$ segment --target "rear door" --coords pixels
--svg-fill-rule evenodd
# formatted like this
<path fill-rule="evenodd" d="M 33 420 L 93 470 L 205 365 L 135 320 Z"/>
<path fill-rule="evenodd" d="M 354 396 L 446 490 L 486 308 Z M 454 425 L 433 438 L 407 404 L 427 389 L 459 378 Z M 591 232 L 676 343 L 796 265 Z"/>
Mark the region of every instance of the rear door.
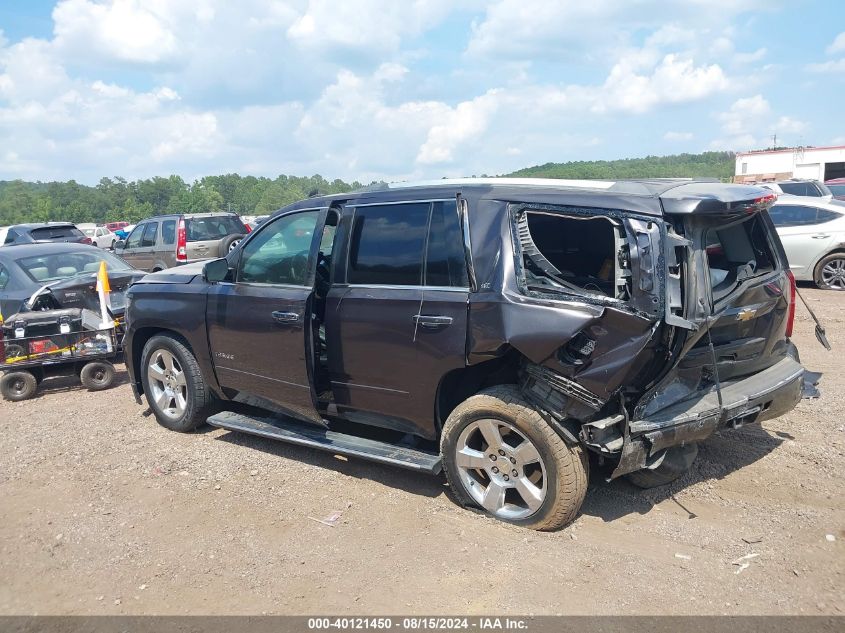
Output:
<path fill-rule="evenodd" d="M 465 366 L 468 291 L 455 200 L 380 202 L 360 200 L 342 220 L 348 225 L 348 254 L 341 260 L 347 270 L 340 270 L 327 298 L 326 329 L 329 370 L 333 395 L 340 414 L 352 421 L 432 438 L 436 436 L 434 403 L 441 378 L 452 369 Z"/>
<path fill-rule="evenodd" d="M 210 346 L 217 375 L 221 385 L 236 400 L 283 411 L 303 420 L 321 423 L 322 419 L 315 406 L 316 399 L 312 389 L 312 327 L 311 318 L 316 248 L 320 241 L 314 236 L 325 220 L 325 210 L 314 209 L 295 212 L 278 217 L 258 230 L 244 246 L 232 280 L 215 284 L 209 291 L 207 319 Z"/>

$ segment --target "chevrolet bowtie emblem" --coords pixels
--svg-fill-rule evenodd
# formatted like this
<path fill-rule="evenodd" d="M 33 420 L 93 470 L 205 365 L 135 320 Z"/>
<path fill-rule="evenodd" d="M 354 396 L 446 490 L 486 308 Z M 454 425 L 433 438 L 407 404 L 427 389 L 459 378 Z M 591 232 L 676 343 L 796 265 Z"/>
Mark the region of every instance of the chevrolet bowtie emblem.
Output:
<path fill-rule="evenodd" d="M 756 309 L 743 309 L 737 313 L 737 319 L 740 321 L 747 321 L 753 318 L 756 314 Z"/>

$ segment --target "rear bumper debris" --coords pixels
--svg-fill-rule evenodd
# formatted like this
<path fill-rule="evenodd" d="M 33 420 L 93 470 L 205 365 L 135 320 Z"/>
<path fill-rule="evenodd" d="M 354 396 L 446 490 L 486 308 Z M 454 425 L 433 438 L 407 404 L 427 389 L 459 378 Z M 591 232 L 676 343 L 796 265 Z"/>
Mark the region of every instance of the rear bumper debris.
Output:
<path fill-rule="evenodd" d="M 645 467 L 659 457 L 660 452 L 670 447 L 704 440 L 721 427 L 739 428 L 745 424 L 778 417 L 793 409 L 803 396 L 805 389 L 805 370 L 797 360 L 789 355 L 771 367 L 746 378 L 721 384 L 721 406 L 715 389 L 668 407 L 652 418 L 632 421 L 629 427 L 629 436 L 623 448 L 619 464 L 610 478 L 614 478 Z"/>

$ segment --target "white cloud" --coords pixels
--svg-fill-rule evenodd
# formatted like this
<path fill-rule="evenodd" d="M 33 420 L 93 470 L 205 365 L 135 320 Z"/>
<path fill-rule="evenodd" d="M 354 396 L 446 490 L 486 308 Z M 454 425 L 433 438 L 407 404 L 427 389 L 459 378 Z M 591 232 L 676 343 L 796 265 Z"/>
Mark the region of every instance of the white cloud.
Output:
<path fill-rule="evenodd" d="M 686 45 L 702 31 L 707 31 L 710 49 L 730 42 L 718 41 L 721 36 L 713 34 L 728 25 L 738 15 L 762 7 L 771 7 L 773 3 L 762 0 L 689 0 L 685 2 L 666 2 L 662 0 L 644 0 L 621 3 L 615 0 L 592 0 L 588 2 L 550 2 L 546 0 L 497 0 L 488 4 L 483 19 L 474 25 L 467 49 L 471 55 L 499 58 L 529 58 L 550 53 L 592 59 L 607 49 L 616 49 L 629 45 L 639 31 L 655 30 L 650 45 L 660 47 Z"/>
<path fill-rule="evenodd" d="M 675 142 L 678 141 L 686 141 L 694 139 L 694 134 L 690 132 L 685 132 L 667 131 L 663 136 L 664 140 Z"/>
<path fill-rule="evenodd" d="M 455 148 L 468 140 L 485 132 L 491 117 L 498 107 L 497 98 L 501 90 L 491 90 L 485 94 L 472 100 L 463 102 L 448 111 L 442 121 L 435 124 L 429 131 L 425 142 L 420 149 L 416 161 L 422 164 L 433 164 L 454 161 Z"/>
<path fill-rule="evenodd" d="M 177 53 L 177 35 L 168 23 L 167 3 L 163 0 L 144 1 L 140 0 L 115 0 L 109 4 L 98 3 L 90 0 L 61 0 L 53 10 L 55 44 L 65 52 L 92 51 L 107 57 L 122 61 L 145 64 L 156 63 L 169 59 Z"/>
<path fill-rule="evenodd" d="M 845 58 L 818 63 L 811 63 L 806 66 L 807 70 L 814 73 L 825 74 L 838 73 L 845 72 Z"/>
<path fill-rule="evenodd" d="M 753 62 L 761 61 L 767 54 L 767 48 L 763 47 L 749 53 L 737 53 L 734 55 L 734 59 L 737 63 L 742 64 L 755 63 Z"/>
<path fill-rule="evenodd" d="M 845 30 L 836 36 L 830 45 L 826 48 L 826 52 L 831 55 L 837 53 L 845 51 Z"/>
<path fill-rule="evenodd" d="M 595 95 L 593 108 L 597 111 L 620 110 L 636 113 L 647 112 L 662 103 L 681 103 L 694 101 L 728 88 L 730 83 L 719 65 L 695 66 L 692 59 L 681 59 L 671 53 L 665 56 L 649 75 L 639 74 L 635 70 L 637 65 L 624 60 L 617 63 L 611 71 L 601 90 Z"/>
<path fill-rule="evenodd" d="M 808 123 L 783 115 L 777 116 L 773 114 L 770 103 L 762 95 L 758 94 L 751 97 L 737 99 L 726 112 L 719 113 L 716 117 L 721 123 L 723 136 L 714 140 L 709 144 L 712 148 L 741 150 L 770 145 L 770 138 L 775 133 L 782 137 L 779 144 L 793 144 L 797 139 L 789 142 L 790 138 L 808 129 Z"/>

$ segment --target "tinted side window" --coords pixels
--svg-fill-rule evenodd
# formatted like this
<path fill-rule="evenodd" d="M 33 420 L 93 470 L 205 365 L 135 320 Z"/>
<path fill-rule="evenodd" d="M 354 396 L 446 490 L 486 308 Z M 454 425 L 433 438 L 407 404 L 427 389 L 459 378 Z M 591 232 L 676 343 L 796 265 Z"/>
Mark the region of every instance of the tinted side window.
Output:
<path fill-rule="evenodd" d="M 125 248 L 135 248 L 140 246 L 142 235 L 147 224 L 139 224 L 130 234 L 127 238 Z"/>
<path fill-rule="evenodd" d="M 816 209 L 813 207 L 808 207 L 796 205 L 776 205 L 770 209 L 769 214 L 774 224 L 779 227 L 783 227 L 811 225 L 816 223 Z"/>
<path fill-rule="evenodd" d="M 441 286 L 468 287 L 468 281 L 462 231 L 458 220 L 457 205 L 455 201 L 433 203 L 426 260 L 426 272 L 425 285 L 430 286 Z"/>
<path fill-rule="evenodd" d="M 9 230 L 7 233 L 4 243 L 7 244 L 12 243 L 17 239 L 18 235 L 16 231 L 14 230 Z"/>
<path fill-rule="evenodd" d="M 244 246 L 241 258 L 241 266 L 238 278 L 240 282 L 275 284 L 306 285 L 308 281 L 308 264 L 311 244 L 319 215 L 319 211 L 308 211 L 281 217 L 265 227 Z"/>
<path fill-rule="evenodd" d="M 146 225 L 142 238 L 140 246 L 145 247 L 150 247 L 155 245 L 157 231 L 158 229 L 158 222 L 151 222 Z"/>
<path fill-rule="evenodd" d="M 7 270 L 0 264 L 0 290 L 3 290 L 7 286 L 10 276 Z"/>
<path fill-rule="evenodd" d="M 843 215 L 835 212 L 821 208 L 817 210 L 817 218 L 816 223 L 820 224 L 832 221 L 841 218 Z"/>
<path fill-rule="evenodd" d="M 175 244 L 176 221 L 174 218 L 169 220 L 164 220 L 162 223 L 162 240 L 163 244 L 167 245 L 171 245 Z"/>
<path fill-rule="evenodd" d="M 356 207 L 352 231 L 347 279 L 352 284 L 401 285 L 419 286 L 422 282 L 423 251 L 430 207 L 430 203 L 410 203 L 404 204 L 364 207 Z"/>

